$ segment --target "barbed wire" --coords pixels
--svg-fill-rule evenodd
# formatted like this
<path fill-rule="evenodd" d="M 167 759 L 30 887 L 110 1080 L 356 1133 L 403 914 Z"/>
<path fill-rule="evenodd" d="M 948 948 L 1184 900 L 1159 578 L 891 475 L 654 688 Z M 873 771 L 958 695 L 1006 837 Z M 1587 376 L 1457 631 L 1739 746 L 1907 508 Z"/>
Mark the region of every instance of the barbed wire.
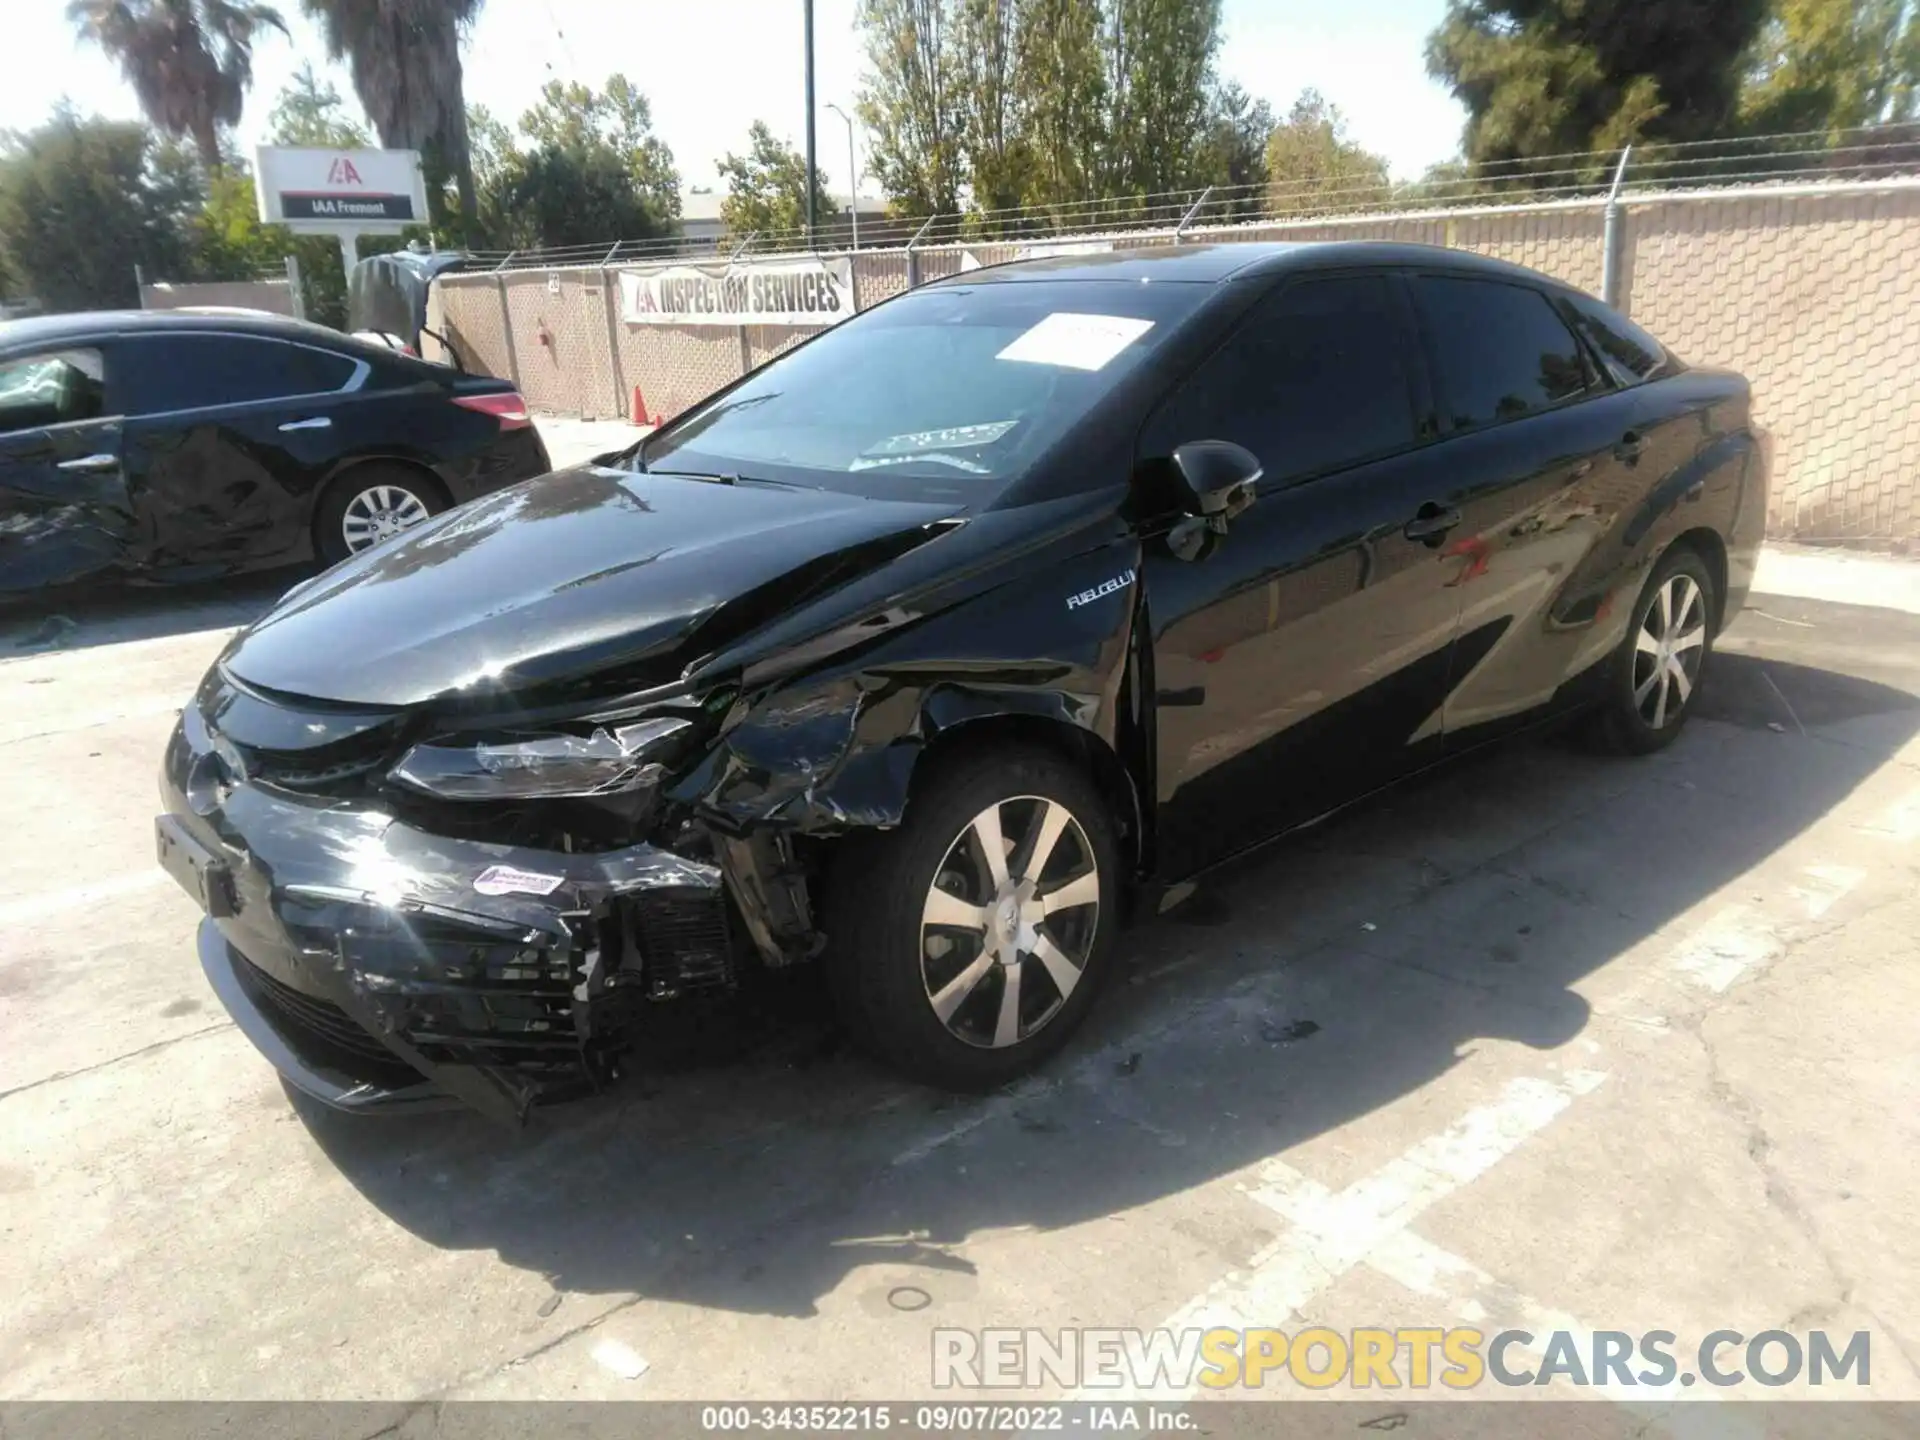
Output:
<path fill-rule="evenodd" d="M 1603 199 L 1618 182 L 1622 202 L 1660 192 L 1816 181 L 1843 183 L 1920 176 L 1920 124 L 1894 124 L 1850 129 L 1639 144 L 1620 150 L 1570 152 L 1432 168 L 1421 180 L 1400 182 L 1368 174 L 1189 187 L 1144 195 L 1100 197 L 927 215 L 895 214 L 860 219 L 860 249 L 893 250 L 959 245 L 1016 245 L 1136 231 L 1276 224 L 1493 206 L 1549 204 Z M 853 249 L 850 216 L 840 211 L 816 225 L 811 241 L 804 225 L 747 233 L 678 234 L 565 246 L 469 252 L 476 267 L 488 269 L 595 267 L 654 260 L 708 261 L 812 251 L 838 253 Z"/>

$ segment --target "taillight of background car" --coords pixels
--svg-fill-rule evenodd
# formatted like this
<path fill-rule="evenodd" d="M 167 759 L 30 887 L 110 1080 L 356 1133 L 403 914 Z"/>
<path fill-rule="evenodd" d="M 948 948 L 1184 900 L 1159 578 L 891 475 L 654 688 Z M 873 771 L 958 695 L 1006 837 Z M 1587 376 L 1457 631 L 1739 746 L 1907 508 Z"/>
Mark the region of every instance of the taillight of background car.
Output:
<path fill-rule="evenodd" d="M 525 401 L 516 391 L 479 393 L 453 396 L 454 403 L 468 409 L 493 416 L 499 421 L 502 431 L 511 431 L 529 427 L 532 423 Z"/>

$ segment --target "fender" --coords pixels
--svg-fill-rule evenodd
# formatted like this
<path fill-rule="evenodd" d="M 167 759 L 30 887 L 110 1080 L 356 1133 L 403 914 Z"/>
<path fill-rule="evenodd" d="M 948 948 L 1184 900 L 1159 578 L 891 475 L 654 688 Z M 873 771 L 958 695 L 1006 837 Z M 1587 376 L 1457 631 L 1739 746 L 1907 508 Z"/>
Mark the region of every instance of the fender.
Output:
<path fill-rule="evenodd" d="M 768 825 L 807 836 L 897 826 L 902 820 L 917 763 L 935 742 L 977 723 L 1011 719 L 1050 723 L 1086 737 L 1125 771 L 1139 794 L 1141 760 L 1127 706 L 1141 688 L 1130 683 L 1141 594 L 1140 541 L 1110 530 L 1094 535 L 1095 545 L 1048 567 L 1027 567 L 1017 577 L 927 619 L 897 628 L 857 652 L 736 703 L 713 750 L 670 792 L 713 828 L 729 835 Z"/>
<path fill-rule="evenodd" d="M 1707 497 L 1708 483 L 1727 467 L 1737 464 L 1743 466 L 1756 445 L 1751 431 L 1744 429 L 1722 435 L 1706 444 L 1653 488 L 1624 528 L 1623 543 L 1631 550 L 1637 550 L 1645 539 L 1658 528 L 1661 549 L 1675 535 L 1705 523 L 1725 533 L 1742 503 L 1738 487 L 1728 496 L 1725 484 L 1713 486 L 1713 502 L 1701 517 L 1677 514 L 1683 505 L 1697 505 Z"/>

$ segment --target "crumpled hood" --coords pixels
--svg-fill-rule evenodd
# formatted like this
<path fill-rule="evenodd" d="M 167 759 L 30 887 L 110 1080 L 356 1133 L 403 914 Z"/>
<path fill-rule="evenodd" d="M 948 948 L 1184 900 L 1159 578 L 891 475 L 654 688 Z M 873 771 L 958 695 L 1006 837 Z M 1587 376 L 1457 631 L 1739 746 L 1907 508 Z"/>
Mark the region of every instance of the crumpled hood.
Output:
<path fill-rule="evenodd" d="M 819 561 L 947 519 L 960 507 L 631 473 L 587 465 L 525 482 L 469 503 L 344 563 L 294 591 L 229 649 L 224 666 L 246 683 L 289 694 L 371 706 L 409 706 L 452 693 L 521 688 L 670 654 L 722 606 L 800 571 L 817 577 Z M 793 604 L 807 587 L 795 576 Z"/>

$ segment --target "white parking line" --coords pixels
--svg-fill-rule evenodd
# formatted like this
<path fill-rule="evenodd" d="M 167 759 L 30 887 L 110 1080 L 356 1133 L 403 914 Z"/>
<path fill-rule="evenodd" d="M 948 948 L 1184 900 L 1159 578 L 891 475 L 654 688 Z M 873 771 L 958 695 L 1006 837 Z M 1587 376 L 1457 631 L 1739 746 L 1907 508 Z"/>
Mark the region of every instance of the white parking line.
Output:
<path fill-rule="evenodd" d="M 1802 873 L 1805 878 L 1801 883 L 1790 888 L 1789 893 L 1800 901 L 1808 919 L 1820 919 L 1839 901 L 1856 888 L 1865 877 L 1865 873 L 1852 867 L 1822 864 L 1804 867 Z"/>
<path fill-rule="evenodd" d="M 1920 838 L 1920 789 L 1911 793 L 1888 810 L 1874 823 L 1855 827 L 1859 832 L 1879 838 L 1903 842 Z"/>
<path fill-rule="evenodd" d="M 622 1379 L 637 1380 L 648 1370 L 649 1364 L 647 1360 L 622 1341 L 609 1337 L 597 1341 L 592 1350 L 592 1358 L 603 1368 Z"/>
<path fill-rule="evenodd" d="M 1719 994 L 1744 977 L 1765 968 L 1785 952 L 1786 945 L 1777 929 L 1782 917 L 1770 916 L 1745 904 L 1731 904 L 1719 910 L 1677 947 L 1670 963 L 1673 970 L 1690 983 Z M 1847 866 L 1818 864 L 1802 867 L 1799 881 L 1787 887 L 1786 894 L 1795 904 L 1793 918 L 1820 919 L 1862 882 L 1865 872 Z"/>
<path fill-rule="evenodd" d="M 37 718 L 0 726 L 0 745 L 12 745 L 131 720 L 176 713 L 182 708 L 182 698 L 179 692 L 148 697 L 107 708 L 80 713 L 58 719 L 57 723 L 47 724 Z"/>
<path fill-rule="evenodd" d="M 1546 1337 L 1560 1331 L 1568 1334 L 1584 1368 L 1594 1355 L 1593 1328 L 1570 1314 L 1540 1304 L 1463 1258 L 1434 1245 L 1408 1230 L 1387 1238 L 1368 1255 L 1366 1265 L 1417 1295 L 1442 1301 L 1456 1317 L 1490 1335 L 1505 1330 L 1524 1330 L 1538 1342 L 1525 1350 L 1538 1357 Z M 1722 1440 L 1743 1440 L 1765 1434 L 1764 1427 L 1750 1423 L 1734 1409 L 1704 1404 L 1717 1398 L 1713 1393 L 1684 1387 L 1677 1378 L 1664 1384 L 1638 1383 L 1630 1400 L 1613 1393 L 1607 1397 L 1629 1411 L 1659 1422 L 1678 1440 L 1696 1436 Z"/>
<path fill-rule="evenodd" d="M 0 927 L 29 923 L 51 915 L 144 890 L 167 879 L 167 873 L 157 867 L 130 873 L 112 879 L 69 888 L 23 900 L 0 904 Z"/>
<path fill-rule="evenodd" d="M 1279 1326 L 1439 1201 L 1482 1176 L 1552 1122 L 1579 1096 L 1590 1093 L 1605 1080 L 1604 1072 L 1581 1070 L 1550 1080 L 1526 1076 L 1509 1081 L 1496 1102 L 1470 1110 L 1446 1130 L 1422 1140 L 1377 1171 L 1336 1194 L 1279 1159 L 1266 1162 L 1249 1197 L 1292 1222 L 1289 1232 L 1261 1250 L 1248 1270 L 1233 1272 L 1179 1309 L 1163 1323 L 1166 1329 Z M 1132 1398 L 1173 1399 L 1191 1392 L 1171 1386 L 1136 1392 Z M 1083 1398 L 1129 1398 L 1104 1389 Z"/>
<path fill-rule="evenodd" d="M 1671 963 L 1673 969 L 1689 982 L 1716 993 L 1723 992 L 1749 970 L 1762 967 L 1780 954 L 1783 947 L 1766 919 L 1745 905 L 1737 904 L 1723 907 L 1676 949 Z"/>

